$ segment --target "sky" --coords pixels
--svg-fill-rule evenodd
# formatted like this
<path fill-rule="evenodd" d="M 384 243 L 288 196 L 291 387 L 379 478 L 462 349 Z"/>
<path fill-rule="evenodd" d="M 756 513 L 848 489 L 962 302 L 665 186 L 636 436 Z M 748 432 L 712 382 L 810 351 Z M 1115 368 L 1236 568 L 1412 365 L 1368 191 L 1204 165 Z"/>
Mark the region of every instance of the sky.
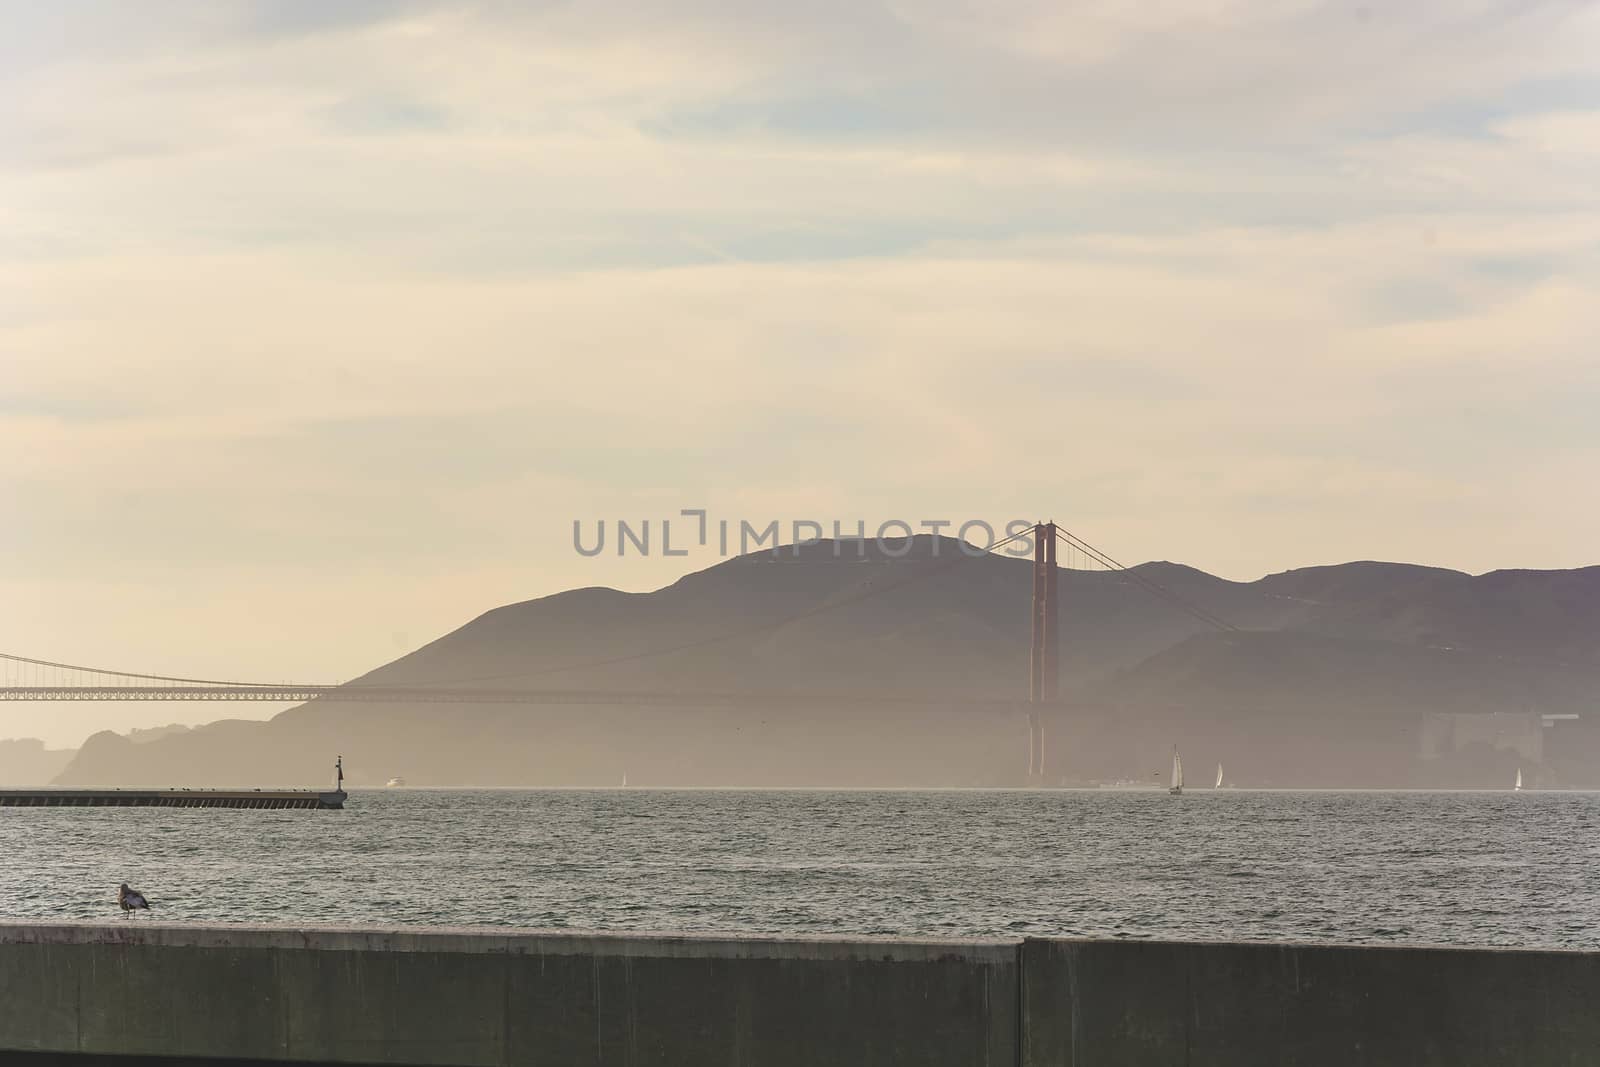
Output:
<path fill-rule="evenodd" d="M 1176 559 L 1237 580 L 1309 564 L 1378 558 L 1482 570 L 1600 564 L 1600 300 L 1600 3 L 1469 0 L 1331 4 L 1297 0 L 1018 0 L 480 3 L 4 2 L 0 59 L 0 652 L 166 674 L 334 682 L 362 673 L 498 605 L 585 584 L 645 590 L 717 561 L 714 545 L 679 556 L 574 552 L 572 524 L 659 521 L 698 507 L 716 521 L 910 522 L 1054 518 L 1122 560 Z M 0 734 L 76 745 L 88 731 L 239 714 L 213 705 L 0 705 Z"/>

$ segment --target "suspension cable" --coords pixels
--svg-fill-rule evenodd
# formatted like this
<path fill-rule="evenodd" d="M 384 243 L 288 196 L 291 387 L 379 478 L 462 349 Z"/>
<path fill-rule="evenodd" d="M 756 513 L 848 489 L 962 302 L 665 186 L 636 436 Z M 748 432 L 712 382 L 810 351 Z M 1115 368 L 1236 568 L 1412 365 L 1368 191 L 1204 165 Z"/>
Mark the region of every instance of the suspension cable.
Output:
<path fill-rule="evenodd" d="M 996 550 L 1033 533 L 1034 526 L 992 544 L 978 555 L 970 555 L 963 551 L 941 566 L 927 569 L 899 582 L 866 590 L 854 595 L 775 620 L 743 627 L 675 646 L 614 657 L 562 665 L 523 672 L 429 681 L 415 684 L 423 687 L 541 676 L 575 670 L 610 666 L 694 650 L 757 633 L 764 633 L 890 592 L 943 573 L 969 559 L 985 558 Z"/>
<path fill-rule="evenodd" d="M 1055 526 L 1057 536 L 1066 543 L 1110 569 L 1120 572 L 1151 593 L 1165 600 L 1199 620 L 1219 630 L 1236 632 L 1238 628 L 1207 610 L 1198 606 L 1163 586 L 1145 577 L 1059 526 Z"/>
<path fill-rule="evenodd" d="M 620 656 L 565 664 L 521 672 L 447 679 L 435 679 L 411 684 L 417 688 L 550 675 L 575 670 L 614 665 L 689 651 L 775 629 L 891 592 L 942 573 L 966 560 L 982 558 L 1007 545 L 1033 533 L 1034 526 L 989 545 L 982 553 L 974 555 L 961 551 L 942 566 L 926 569 L 899 582 L 865 590 L 860 593 L 775 620 L 743 627 L 682 644 Z M 253 682 L 195 678 L 113 670 L 45 660 L 1 652 L 0 659 L 19 663 L 141 680 L 240 688 L 286 688 L 284 683 Z M 309 684 L 286 686 L 290 688 L 326 688 L 326 685 Z M 344 688 L 363 688 L 359 683 L 349 683 Z"/>

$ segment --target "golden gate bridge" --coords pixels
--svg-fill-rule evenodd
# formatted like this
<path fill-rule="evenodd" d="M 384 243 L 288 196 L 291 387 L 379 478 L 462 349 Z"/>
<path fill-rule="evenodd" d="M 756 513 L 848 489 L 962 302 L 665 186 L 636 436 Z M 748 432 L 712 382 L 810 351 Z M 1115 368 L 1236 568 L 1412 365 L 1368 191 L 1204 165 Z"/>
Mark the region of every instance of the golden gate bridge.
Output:
<path fill-rule="evenodd" d="M 1234 630 L 1234 626 L 1128 567 L 1052 522 L 1040 522 L 975 554 L 958 554 L 941 566 L 784 618 L 661 649 L 540 669 L 523 674 L 404 685 L 268 682 L 184 677 L 73 664 L 0 652 L 4 672 L 0 701 L 186 701 L 298 703 L 313 701 L 458 704 L 659 706 L 816 705 L 923 705 L 947 703 L 977 708 L 1010 709 L 1029 708 L 1030 774 L 1042 773 L 1044 741 L 1039 705 L 1059 703 L 1059 631 L 1058 546 L 1064 546 L 1086 565 L 1122 573 L 1125 579 L 1215 629 Z M 1033 553 L 1029 682 L 1026 701 L 1018 697 L 941 699 L 900 694 L 784 691 L 675 691 L 656 689 L 492 688 L 481 683 L 597 668 L 682 652 L 744 637 L 890 593 L 997 550 L 1024 537 L 1031 538 Z"/>

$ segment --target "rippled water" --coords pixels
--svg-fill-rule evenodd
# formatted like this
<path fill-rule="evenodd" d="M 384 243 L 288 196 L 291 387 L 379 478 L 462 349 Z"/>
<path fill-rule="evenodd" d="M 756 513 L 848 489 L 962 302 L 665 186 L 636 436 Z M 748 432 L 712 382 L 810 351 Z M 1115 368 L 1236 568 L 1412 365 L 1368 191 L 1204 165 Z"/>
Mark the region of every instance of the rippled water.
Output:
<path fill-rule="evenodd" d="M 950 935 L 1042 934 L 1600 947 L 1600 794 L 1197 792 L 1177 799 L 1160 792 L 668 792 L 632 791 L 392 791 L 355 793 L 344 812 L 46 808 L 0 809 L 0 917 L 113 918 L 115 887 L 124 879 L 150 894 L 158 918 L 174 920 L 504 925 L 617 929 Z"/>

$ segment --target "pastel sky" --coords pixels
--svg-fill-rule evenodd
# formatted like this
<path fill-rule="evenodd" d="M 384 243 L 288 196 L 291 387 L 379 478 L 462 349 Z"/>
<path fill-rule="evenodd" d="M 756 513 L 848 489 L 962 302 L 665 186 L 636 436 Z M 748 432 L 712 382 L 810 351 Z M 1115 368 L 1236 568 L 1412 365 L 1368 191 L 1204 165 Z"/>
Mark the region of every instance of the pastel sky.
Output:
<path fill-rule="evenodd" d="M 1056 518 L 1124 560 L 1173 559 L 1239 579 L 1306 564 L 1379 557 L 1479 570 L 1600 564 L 1600 3 L 1528 0 L 1019 2 L 872 0 L 507 3 L 11 2 L 0 9 L 0 651 L 166 673 L 337 681 L 384 662 L 496 605 L 590 583 L 647 590 L 715 559 L 576 555 L 572 521 L 660 518 L 694 506 L 734 520 Z M 91 729 L 235 715 L 207 705 L 32 706 L 0 704 L 0 734 L 75 744 Z"/>

